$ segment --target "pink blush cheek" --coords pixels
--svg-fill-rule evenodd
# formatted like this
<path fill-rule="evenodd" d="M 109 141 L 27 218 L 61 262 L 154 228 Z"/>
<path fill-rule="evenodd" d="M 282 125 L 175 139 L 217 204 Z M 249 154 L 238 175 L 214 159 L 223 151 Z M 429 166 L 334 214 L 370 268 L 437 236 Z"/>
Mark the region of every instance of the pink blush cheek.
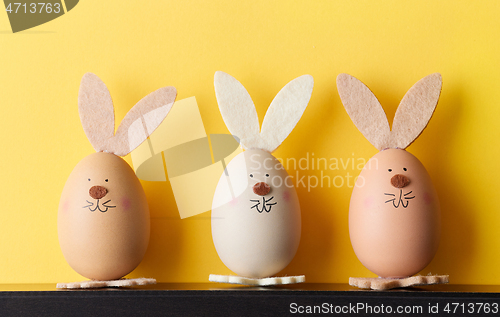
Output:
<path fill-rule="evenodd" d="M 236 206 L 238 202 L 238 200 L 239 199 L 235 198 L 233 199 L 229 202 L 230 206 Z"/>
<path fill-rule="evenodd" d="M 428 205 L 429 205 L 433 202 L 433 198 L 432 197 L 429 193 L 425 192 L 423 196 L 424 202 Z"/>
<path fill-rule="evenodd" d="M 65 214 L 66 213 L 70 210 L 69 209 L 70 204 L 68 200 L 64 201 L 64 202 L 62 206 L 62 210 Z"/>
<path fill-rule="evenodd" d="M 282 197 L 284 201 L 289 201 L 290 199 L 290 194 L 288 190 L 286 190 L 283 192 L 283 196 Z"/>
<path fill-rule="evenodd" d="M 125 198 L 122 198 L 121 204 L 124 211 L 125 210 L 126 211 L 130 209 L 131 204 L 130 199 L 126 198 L 128 197 L 123 197 Z"/>
<path fill-rule="evenodd" d="M 374 202 L 374 201 L 373 197 L 368 197 L 364 199 L 363 204 L 366 209 L 367 207 L 367 209 L 372 207 Z"/>

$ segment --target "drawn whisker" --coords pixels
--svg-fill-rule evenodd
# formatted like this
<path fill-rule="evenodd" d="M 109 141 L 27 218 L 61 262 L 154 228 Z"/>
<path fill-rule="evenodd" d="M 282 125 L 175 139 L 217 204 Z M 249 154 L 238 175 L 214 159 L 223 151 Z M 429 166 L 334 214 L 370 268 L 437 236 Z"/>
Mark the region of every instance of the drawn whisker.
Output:
<path fill-rule="evenodd" d="M 84 206 L 81 208 L 88 208 L 94 205 L 95 204 L 87 200 L 86 201 L 89 205 Z"/>
<path fill-rule="evenodd" d="M 273 196 L 267 199 L 264 197 L 261 198 L 263 199 L 250 199 L 250 201 L 255 203 L 250 209 L 256 208 L 255 209 L 260 213 L 264 212 L 265 210 L 268 214 L 271 210 L 272 206 L 276 205 L 278 202 L 269 203 L 273 198 L 274 200 L 274 196 Z M 260 209 L 259 207 L 260 205 Z"/>
<path fill-rule="evenodd" d="M 264 211 L 265 207 L 265 204 L 260 210 L 258 206 L 260 205 L 260 203 L 255 205 L 251 208 L 251 209 L 255 207 L 256 207 L 256 210 L 260 213 L 262 213 Z"/>
<path fill-rule="evenodd" d="M 102 202 L 102 206 L 106 207 L 107 208 L 114 208 L 117 206 L 111 206 L 105 205 L 111 201 L 112 200 L 109 200 L 107 201 L 103 203 Z"/>
<path fill-rule="evenodd" d="M 399 195 L 394 194 L 390 193 L 383 193 L 388 196 L 392 196 L 393 198 L 386 201 L 384 202 L 387 203 L 392 202 L 394 208 L 399 208 L 401 205 L 403 208 L 407 208 L 409 204 L 409 200 L 415 198 L 415 196 L 407 197 L 409 195 L 413 192 L 411 191 L 407 192 L 409 193 L 404 194 L 402 189 L 399 190 Z M 397 198 L 395 197 L 398 196 Z"/>

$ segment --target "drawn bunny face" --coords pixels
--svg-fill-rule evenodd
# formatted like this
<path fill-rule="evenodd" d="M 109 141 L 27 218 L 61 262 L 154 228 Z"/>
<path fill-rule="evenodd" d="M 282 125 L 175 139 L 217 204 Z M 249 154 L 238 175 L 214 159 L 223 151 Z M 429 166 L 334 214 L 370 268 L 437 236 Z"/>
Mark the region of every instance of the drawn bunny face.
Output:
<path fill-rule="evenodd" d="M 358 178 L 351 197 L 349 212 L 349 229 L 352 246 L 359 260 L 371 271 L 382 277 L 401 278 L 416 274 L 430 263 L 438 248 L 440 237 L 440 208 L 438 198 L 430 177 L 422 164 L 416 157 L 404 150 L 410 144 L 418 137 L 429 121 L 437 104 L 441 89 L 441 77 L 438 73 L 430 75 L 421 80 L 410 89 L 402 100 L 395 115 L 392 132 L 382 108 L 375 96 L 363 83 L 348 74 L 340 74 L 337 79 L 338 90 L 343 103 L 352 120 L 365 137 L 380 151 L 368 161 Z"/>
<path fill-rule="evenodd" d="M 271 154 L 292 131 L 306 107 L 312 93 L 313 81 L 311 76 L 302 76 L 288 83 L 276 96 L 267 112 L 260 132 L 257 114 L 252 101 L 245 89 L 237 80 L 225 73 L 217 72 L 215 76 L 215 90 L 221 113 L 226 124 L 231 133 L 239 138 L 241 145 L 246 151 L 237 155 L 228 165 L 216 188 L 212 208 L 212 236 L 218 255 L 227 267 L 240 276 L 259 278 L 270 276 L 277 273 L 287 266 L 294 256 L 299 245 L 301 228 L 300 209 L 297 193 L 289 176 L 279 161 Z"/>
<path fill-rule="evenodd" d="M 173 87 L 161 88 L 142 99 L 124 118 L 115 135 L 114 132 L 114 110 L 110 95 L 105 85 L 95 74 L 86 73 L 82 80 L 79 96 L 79 108 L 80 116 L 85 133 L 97 152 L 86 157 L 79 162 L 71 173 L 62 192 L 58 215 L 58 232 L 60 245 L 66 260 L 75 271 L 87 278 L 99 280 L 109 280 L 118 279 L 131 272 L 141 261 L 148 246 L 150 226 L 149 210 L 145 194 L 139 181 L 130 166 L 120 157 L 127 154 L 142 143 L 158 126 L 170 111 L 177 93 Z"/>
<path fill-rule="evenodd" d="M 290 196 L 290 192 L 295 190 L 293 181 L 286 172 L 280 161 L 269 153 L 258 149 L 247 150 L 233 158 L 226 168 L 225 172 L 222 176 L 219 190 L 215 193 L 222 196 L 216 196 L 213 202 L 221 202 L 221 204 L 230 203 L 229 205 L 234 205 L 244 197 L 248 197 L 249 207 L 258 213 L 268 213 L 272 211 L 273 207 L 288 201 Z M 214 209 L 219 206 L 213 205 Z"/>

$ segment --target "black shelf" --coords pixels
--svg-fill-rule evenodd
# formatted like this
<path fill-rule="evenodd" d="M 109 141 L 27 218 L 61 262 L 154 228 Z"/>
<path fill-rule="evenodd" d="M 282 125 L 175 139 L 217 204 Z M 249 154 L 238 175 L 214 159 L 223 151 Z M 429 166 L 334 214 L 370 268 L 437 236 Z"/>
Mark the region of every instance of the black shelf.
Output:
<path fill-rule="evenodd" d="M 269 287 L 250 287 L 211 283 L 196 284 L 192 283 L 178 284 L 161 284 L 125 288 L 116 288 L 85 290 L 57 290 L 54 284 L 0 284 L 0 316 L 195 316 L 263 316 L 312 315 L 298 313 L 300 309 L 320 307 L 325 315 L 358 316 L 372 316 L 378 308 L 377 316 L 407 316 L 412 314 L 394 311 L 389 314 L 387 310 L 399 307 L 413 307 L 414 316 L 459 316 L 500 316 L 500 311 L 496 313 L 494 307 L 500 303 L 500 285 L 455 285 L 451 284 L 427 286 L 381 291 L 360 290 L 345 284 L 313 284 L 309 283 Z M 440 314 L 429 313 L 429 309 L 437 305 Z M 450 313 L 444 311 L 448 303 Z M 365 305 L 365 309 L 358 309 L 359 305 Z M 371 307 L 372 311 L 368 311 L 367 305 Z M 488 302 L 489 312 L 485 308 Z M 473 306 L 474 313 L 469 313 Z M 290 314 L 296 309 L 296 314 Z M 330 309 L 327 313 L 326 306 Z M 482 310 L 478 312 L 480 305 Z"/>

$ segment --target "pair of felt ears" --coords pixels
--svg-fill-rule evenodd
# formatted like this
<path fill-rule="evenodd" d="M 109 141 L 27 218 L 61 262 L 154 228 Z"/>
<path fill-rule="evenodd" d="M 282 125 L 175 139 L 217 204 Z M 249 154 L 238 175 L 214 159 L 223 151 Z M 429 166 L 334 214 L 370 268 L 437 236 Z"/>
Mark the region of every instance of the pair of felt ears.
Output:
<path fill-rule="evenodd" d="M 216 71 L 214 79 L 215 93 L 222 117 L 229 131 L 234 135 L 239 138 L 240 145 L 245 149 L 260 149 L 271 153 L 282 143 L 291 132 L 298 122 L 306 108 L 311 97 L 314 83 L 312 76 L 308 75 L 301 76 L 291 81 L 281 89 L 271 103 L 263 120 L 262 129 L 260 129 L 258 116 L 253 102 L 248 92 L 240 82 L 228 74 L 220 71 Z"/>
<path fill-rule="evenodd" d="M 418 137 L 427 125 L 435 110 L 442 89 L 442 76 L 438 73 L 434 73 L 423 78 L 410 88 L 401 101 L 396 112 L 391 130 L 385 113 L 380 103 L 367 86 L 353 76 L 346 74 L 340 74 L 337 78 L 337 88 L 343 104 L 348 114 L 356 126 L 369 141 L 379 150 L 390 148 L 405 149 Z"/>
<path fill-rule="evenodd" d="M 106 86 L 99 77 L 91 73 L 86 73 L 82 79 L 79 92 L 79 113 L 83 128 L 87 137 L 96 151 L 113 153 L 119 156 L 125 156 L 146 140 L 149 135 L 158 127 L 165 118 L 171 109 L 176 98 L 177 93 L 175 87 L 167 87 L 161 88 L 151 93 L 139 101 L 126 115 L 115 133 L 115 127 L 114 108 L 111 96 Z"/>
<path fill-rule="evenodd" d="M 405 95 L 400 104 L 396 113 L 391 131 L 385 112 L 377 99 L 367 86 L 357 79 L 347 74 L 340 74 L 337 78 L 337 86 L 342 101 L 349 115 L 357 127 L 363 134 L 377 149 L 396 148 L 404 149 L 414 141 L 421 133 L 428 123 L 436 107 L 441 91 L 442 79 L 440 74 L 434 73 L 420 80 Z M 257 113 L 251 97 L 241 83 L 231 76 L 220 71 L 215 74 L 214 82 L 217 99 L 222 117 L 230 132 L 239 138 L 244 149 L 255 148 L 272 152 L 280 145 L 293 129 L 302 115 L 311 97 L 314 82 L 312 76 L 306 75 L 297 78 L 288 83 L 276 96 L 272 102 L 264 118 L 261 131 L 259 125 Z"/>

